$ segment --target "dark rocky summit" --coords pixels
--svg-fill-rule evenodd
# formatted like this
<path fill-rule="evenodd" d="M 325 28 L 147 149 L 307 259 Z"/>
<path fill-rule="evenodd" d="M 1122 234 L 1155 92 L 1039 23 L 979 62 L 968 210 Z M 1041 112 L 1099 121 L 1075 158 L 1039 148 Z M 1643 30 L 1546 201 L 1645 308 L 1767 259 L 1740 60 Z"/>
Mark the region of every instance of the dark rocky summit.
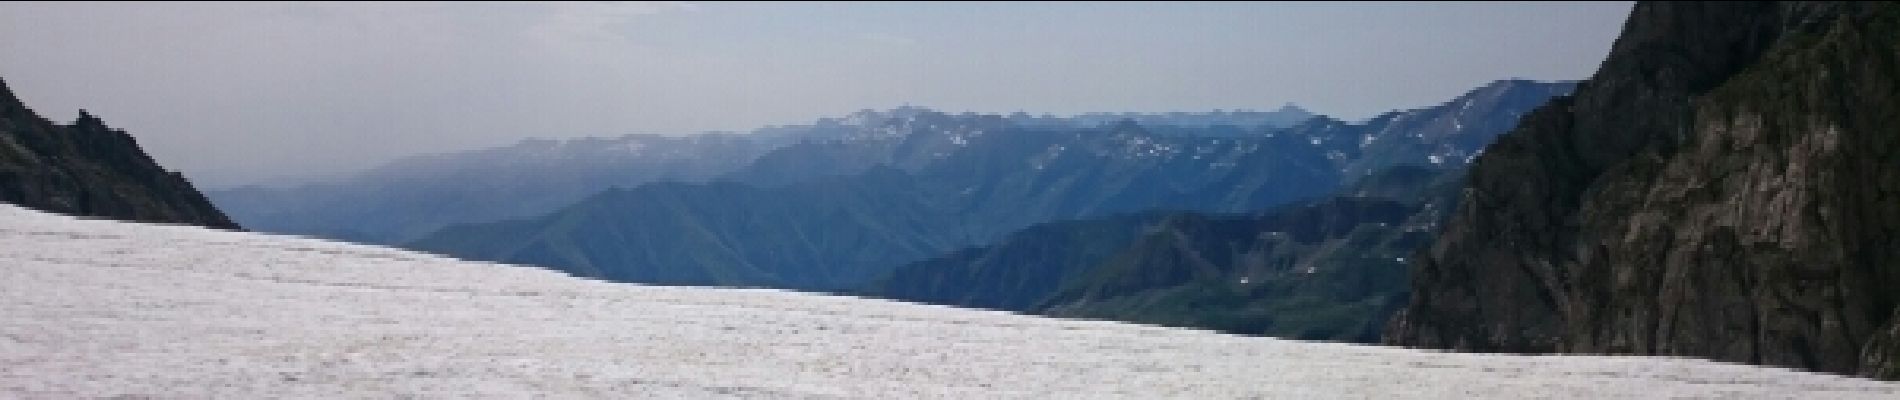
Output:
<path fill-rule="evenodd" d="M 0 81 L 0 201 L 50 212 L 144 222 L 181 223 L 228 229 L 238 228 L 178 173 L 165 170 L 151 158 L 123 131 L 109 128 L 98 118 L 82 110 L 74 125 L 59 125 L 42 118 L 24 105 Z"/>
<path fill-rule="evenodd" d="M 1388 344 L 1476 351 L 1678 355 L 1900 379 L 1900 210 L 1900 9 L 1896 3 L 1647 3 L 1638 3 L 1604 64 L 1568 98 L 1559 99 L 1525 117 L 1519 127 L 1490 146 L 1471 169 L 1460 207 L 1425 256 L 1415 257 L 1411 303 L 1386 329 Z"/>

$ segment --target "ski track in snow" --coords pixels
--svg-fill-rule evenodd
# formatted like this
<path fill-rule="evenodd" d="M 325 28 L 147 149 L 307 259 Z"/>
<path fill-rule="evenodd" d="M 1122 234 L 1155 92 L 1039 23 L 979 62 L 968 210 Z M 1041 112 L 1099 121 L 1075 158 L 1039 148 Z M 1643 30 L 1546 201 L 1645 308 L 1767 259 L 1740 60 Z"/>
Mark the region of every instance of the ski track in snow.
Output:
<path fill-rule="evenodd" d="M 1121 323 L 1041 318 L 1007 313 L 769 290 L 656 287 L 584 280 L 542 269 L 463 261 L 394 249 L 292 237 L 73 218 L 0 205 L 0 398 L 147 397 L 159 398 L 516 397 L 773 398 L 1528 398 L 1900 398 L 1900 384 L 1823 374 L 1677 358 L 1483 355 L 1258 338 Z"/>

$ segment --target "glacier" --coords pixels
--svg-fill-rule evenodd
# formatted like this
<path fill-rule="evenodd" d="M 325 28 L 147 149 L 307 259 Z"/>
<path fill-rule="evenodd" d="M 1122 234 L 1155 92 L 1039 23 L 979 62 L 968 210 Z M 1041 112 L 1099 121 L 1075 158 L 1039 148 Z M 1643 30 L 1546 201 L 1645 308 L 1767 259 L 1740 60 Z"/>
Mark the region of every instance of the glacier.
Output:
<path fill-rule="evenodd" d="M 538 268 L 471 262 L 383 247 L 173 225 L 131 223 L 70 217 L 0 205 L 0 398 L 317 398 L 388 397 L 721 398 L 1385 398 L 1900 398 L 1900 383 L 1681 358 L 1467 354 L 1239 336 L 1114 322 L 1059 319 L 858 298 L 767 290 L 645 286 L 592 281 Z"/>

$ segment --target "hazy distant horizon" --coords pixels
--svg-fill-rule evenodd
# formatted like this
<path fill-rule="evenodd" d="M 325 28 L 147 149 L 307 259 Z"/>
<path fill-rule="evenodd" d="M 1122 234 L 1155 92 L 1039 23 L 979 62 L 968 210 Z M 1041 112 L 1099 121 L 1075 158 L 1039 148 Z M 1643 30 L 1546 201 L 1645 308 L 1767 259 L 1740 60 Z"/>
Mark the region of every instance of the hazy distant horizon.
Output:
<path fill-rule="evenodd" d="M 853 113 L 865 111 L 889 111 L 901 107 L 916 107 L 947 114 L 974 113 L 984 115 L 1008 115 L 1020 111 L 1036 117 L 1072 118 L 1095 114 L 1135 114 L 1154 115 L 1172 113 L 1253 112 L 1271 112 L 1287 106 L 1294 106 L 1324 117 L 1340 119 L 1349 123 L 1362 123 L 1381 114 L 1433 106 L 1437 103 L 1397 108 L 1349 119 L 1312 110 L 1295 102 L 1289 102 L 1276 107 L 1193 110 L 1172 110 L 1158 111 L 1138 110 L 1116 111 L 1095 111 L 1061 114 L 1035 112 L 1030 110 L 992 111 L 960 110 L 949 110 L 906 102 L 902 104 L 886 107 L 875 107 L 813 116 L 806 120 L 780 124 L 769 124 L 741 130 L 713 130 L 693 132 L 653 132 L 607 133 L 592 135 L 550 136 L 523 136 L 513 141 L 491 145 L 453 148 L 442 148 L 398 156 L 386 161 L 363 166 L 358 169 L 325 172 L 317 174 L 280 176 L 260 181 L 195 183 L 202 189 L 214 190 L 247 187 L 276 187 L 281 188 L 313 183 L 331 182 L 349 177 L 392 161 L 414 156 L 437 155 L 512 146 L 529 140 L 563 140 L 613 138 L 636 135 L 683 136 L 706 134 L 749 134 L 760 128 L 807 125 L 826 118 L 841 118 Z M 1539 82 L 1576 82 L 1579 80 L 1531 80 Z M 54 118 L 63 124 L 72 122 Z"/>
<path fill-rule="evenodd" d="M 528 138 L 738 132 L 908 104 L 948 112 L 1074 115 L 1089 112 L 1197 112 L 1244 109 L 1271 111 L 1289 102 L 1336 119 L 1359 120 L 1390 110 L 1429 106 L 1491 81 L 1514 78 L 1546 81 L 1587 79 L 1619 32 L 1631 3 L 794 3 L 278 3 L 260 4 L 0 3 L 0 76 L 28 106 L 56 121 L 70 121 L 82 107 L 130 133 L 159 161 L 209 188 L 341 176 L 404 156 L 507 145 Z"/>

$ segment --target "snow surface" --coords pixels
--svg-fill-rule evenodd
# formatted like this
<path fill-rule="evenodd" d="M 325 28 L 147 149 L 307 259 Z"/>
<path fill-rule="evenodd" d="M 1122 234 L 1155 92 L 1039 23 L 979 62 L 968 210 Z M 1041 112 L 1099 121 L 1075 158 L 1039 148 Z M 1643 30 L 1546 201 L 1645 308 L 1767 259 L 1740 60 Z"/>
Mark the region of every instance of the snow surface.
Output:
<path fill-rule="evenodd" d="M 1243 337 L 1198 331 L 1096 321 L 1063 320 L 855 298 L 757 290 L 655 287 L 588 281 L 541 269 L 469 262 L 385 248 L 279 236 L 69 218 L 0 205 L 0 398 L 146 397 L 175 398 L 497 397 L 1042 398 L 1365 398 L 1664 398 L 1669 397 L 1900 398 L 1900 385 L 1846 377 L 1674 358 L 1478 355 Z"/>

